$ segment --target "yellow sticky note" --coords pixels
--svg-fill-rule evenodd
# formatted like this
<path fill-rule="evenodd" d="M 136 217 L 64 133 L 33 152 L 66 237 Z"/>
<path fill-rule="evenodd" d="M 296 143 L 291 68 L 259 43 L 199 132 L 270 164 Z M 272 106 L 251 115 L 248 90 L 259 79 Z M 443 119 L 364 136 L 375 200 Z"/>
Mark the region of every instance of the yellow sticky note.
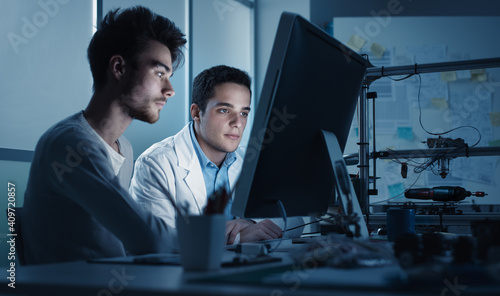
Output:
<path fill-rule="evenodd" d="M 491 123 L 493 127 L 497 127 L 500 126 L 500 112 L 492 112 L 490 113 L 489 114 Z"/>
<path fill-rule="evenodd" d="M 377 43 L 373 42 L 370 48 L 371 52 L 376 56 L 374 57 L 380 58 L 382 57 L 386 49 L 386 48 Z"/>
<path fill-rule="evenodd" d="M 457 73 L 454 71 L 448 71 L 446 72 L 441 72 L 441 80 L 445 82 L 457 81 Z"/>
<path fill-rule="evenodd" d="M 431 103 L 436 107 L 442 109 L 447 109 L 448 107 L 448 106 L 447 102 L 445 98 L 431 98 Z"/>
<path fill-rule="evenodd" d="M 366 42 L 363 38 L 357 35 L 353 34 L 347 43 L 348 46 L 357 52 L 359 52 Z"/>
<path fill-rule="evenodd" d="M 474 69 L 470 70 L 471 75 L 480 75 L 485 73 L 485 69 Z"/>
<path fill-rule="evenodd" d="M 487 75 L 485 70 L 483 69 L 472 69 L 474 70 L 470 70 L 471 74 L 471 81 L 474 82 L 479 82 L 486 81 L 487 79 Z"/>

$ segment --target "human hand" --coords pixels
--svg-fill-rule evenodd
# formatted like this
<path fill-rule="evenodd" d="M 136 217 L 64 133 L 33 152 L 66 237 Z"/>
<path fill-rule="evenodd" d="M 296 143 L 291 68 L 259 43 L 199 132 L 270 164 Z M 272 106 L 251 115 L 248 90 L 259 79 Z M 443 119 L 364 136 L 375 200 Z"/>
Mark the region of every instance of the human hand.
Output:
<path fill-rule="evenodd" d="M 282 229 L 270 220 L 266 219 L 243 229 L 240 232 L 240 241 L 241 243 L 258 241 L 263 240 L 276 239 L 283 236 Z"/>
<path fill-rule="evenodd" d="M 242 219 L 235 219 L 226 222 L 226 226 L 225 237 L 227 237 L 227 244 L 233 244 L 236 237 L 238 233 L 239 233 L 244 229 L 253 225 L 253 223 L 249 221 Z"/>

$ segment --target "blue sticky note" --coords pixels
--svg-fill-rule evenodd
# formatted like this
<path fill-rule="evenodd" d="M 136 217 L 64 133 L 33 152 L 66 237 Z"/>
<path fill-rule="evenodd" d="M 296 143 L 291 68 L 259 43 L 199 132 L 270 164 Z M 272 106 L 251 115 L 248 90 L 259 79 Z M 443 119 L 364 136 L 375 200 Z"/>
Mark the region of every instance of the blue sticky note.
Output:
<path fill-rule="evenodd" d="M 413 134 L 412 127 L 397 127 L 397 134 L 400 139 L 409 140 L 413 140 Z"/>
<path fill-rule="evenodd" d="M 389 194 L 391 198 L 394 197 L 398 196 L 399 197 L 403 196 L 404 190 L 405 192 L 404 185 L 401 183 L 397 183 L 388 186 Z"/>

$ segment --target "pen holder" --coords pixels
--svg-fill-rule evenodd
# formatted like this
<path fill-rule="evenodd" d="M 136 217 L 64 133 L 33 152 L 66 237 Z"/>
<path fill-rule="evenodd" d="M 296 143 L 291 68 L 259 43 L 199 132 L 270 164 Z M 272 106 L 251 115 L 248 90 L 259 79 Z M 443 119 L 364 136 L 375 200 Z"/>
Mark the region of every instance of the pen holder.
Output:
<path fill-rule="evenodd" d="M 185 270 L 194 271 L 205 271 L 216 270 L 220 268 L 221 264 L 224 245 L 226 218 L 224 214 L 213 214 L 209 215 L 189 216 L 184 217 L 178 216 L 176 221 L 179 243 L 179 249 L 181 257 L 181 263 Z"/>

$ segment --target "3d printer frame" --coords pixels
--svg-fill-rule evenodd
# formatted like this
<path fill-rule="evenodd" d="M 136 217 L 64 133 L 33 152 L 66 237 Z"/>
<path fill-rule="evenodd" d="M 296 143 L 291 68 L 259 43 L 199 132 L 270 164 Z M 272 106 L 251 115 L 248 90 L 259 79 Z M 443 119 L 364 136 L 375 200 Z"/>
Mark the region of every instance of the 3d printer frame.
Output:
<path fill-rule="evenodd" d="M 500 155 L 500 147 L 474 147 L 466 149 L 457 149 L 451 152 L 449 148 L 416 149 L 410 150 L 376 151 L 375 140 L 375 124 L 373 124 L 373 152 L 369 154 L 369 143 L 368 102 L 368 89 L 373 82 L 383 77 L 401 75 L 405 75 L 429 73 L 490 68 L 500 67 L 500 58 L 491 58 L 487 59 L 479 59 L 463 61 L 435 63 L 409 65 L 405 66 L 381 67 L 375 67 L 371 63 L 367 70 L 359 98 L 358 106 L 358 110 L 360 114 L 359 131 L 359 140 L 358 144 L 360 147 L 358 155 L 360 176 L 359 201 L 363 213 L 369 221 L 369 197 L 370 193 L 369 184 L 369 158 L 372 158 L 374 170 L 373 171 L 374 188 L 376 188 L 376 159 L 393 159 L 397 157 L 402 157 L 425 158 L 432 157 L 440 153 L 447 152 L 449 157 L 472 156 L 483 156 Z M 352 156 L 346 156 L 346 162 L 352 165 Z"/>

